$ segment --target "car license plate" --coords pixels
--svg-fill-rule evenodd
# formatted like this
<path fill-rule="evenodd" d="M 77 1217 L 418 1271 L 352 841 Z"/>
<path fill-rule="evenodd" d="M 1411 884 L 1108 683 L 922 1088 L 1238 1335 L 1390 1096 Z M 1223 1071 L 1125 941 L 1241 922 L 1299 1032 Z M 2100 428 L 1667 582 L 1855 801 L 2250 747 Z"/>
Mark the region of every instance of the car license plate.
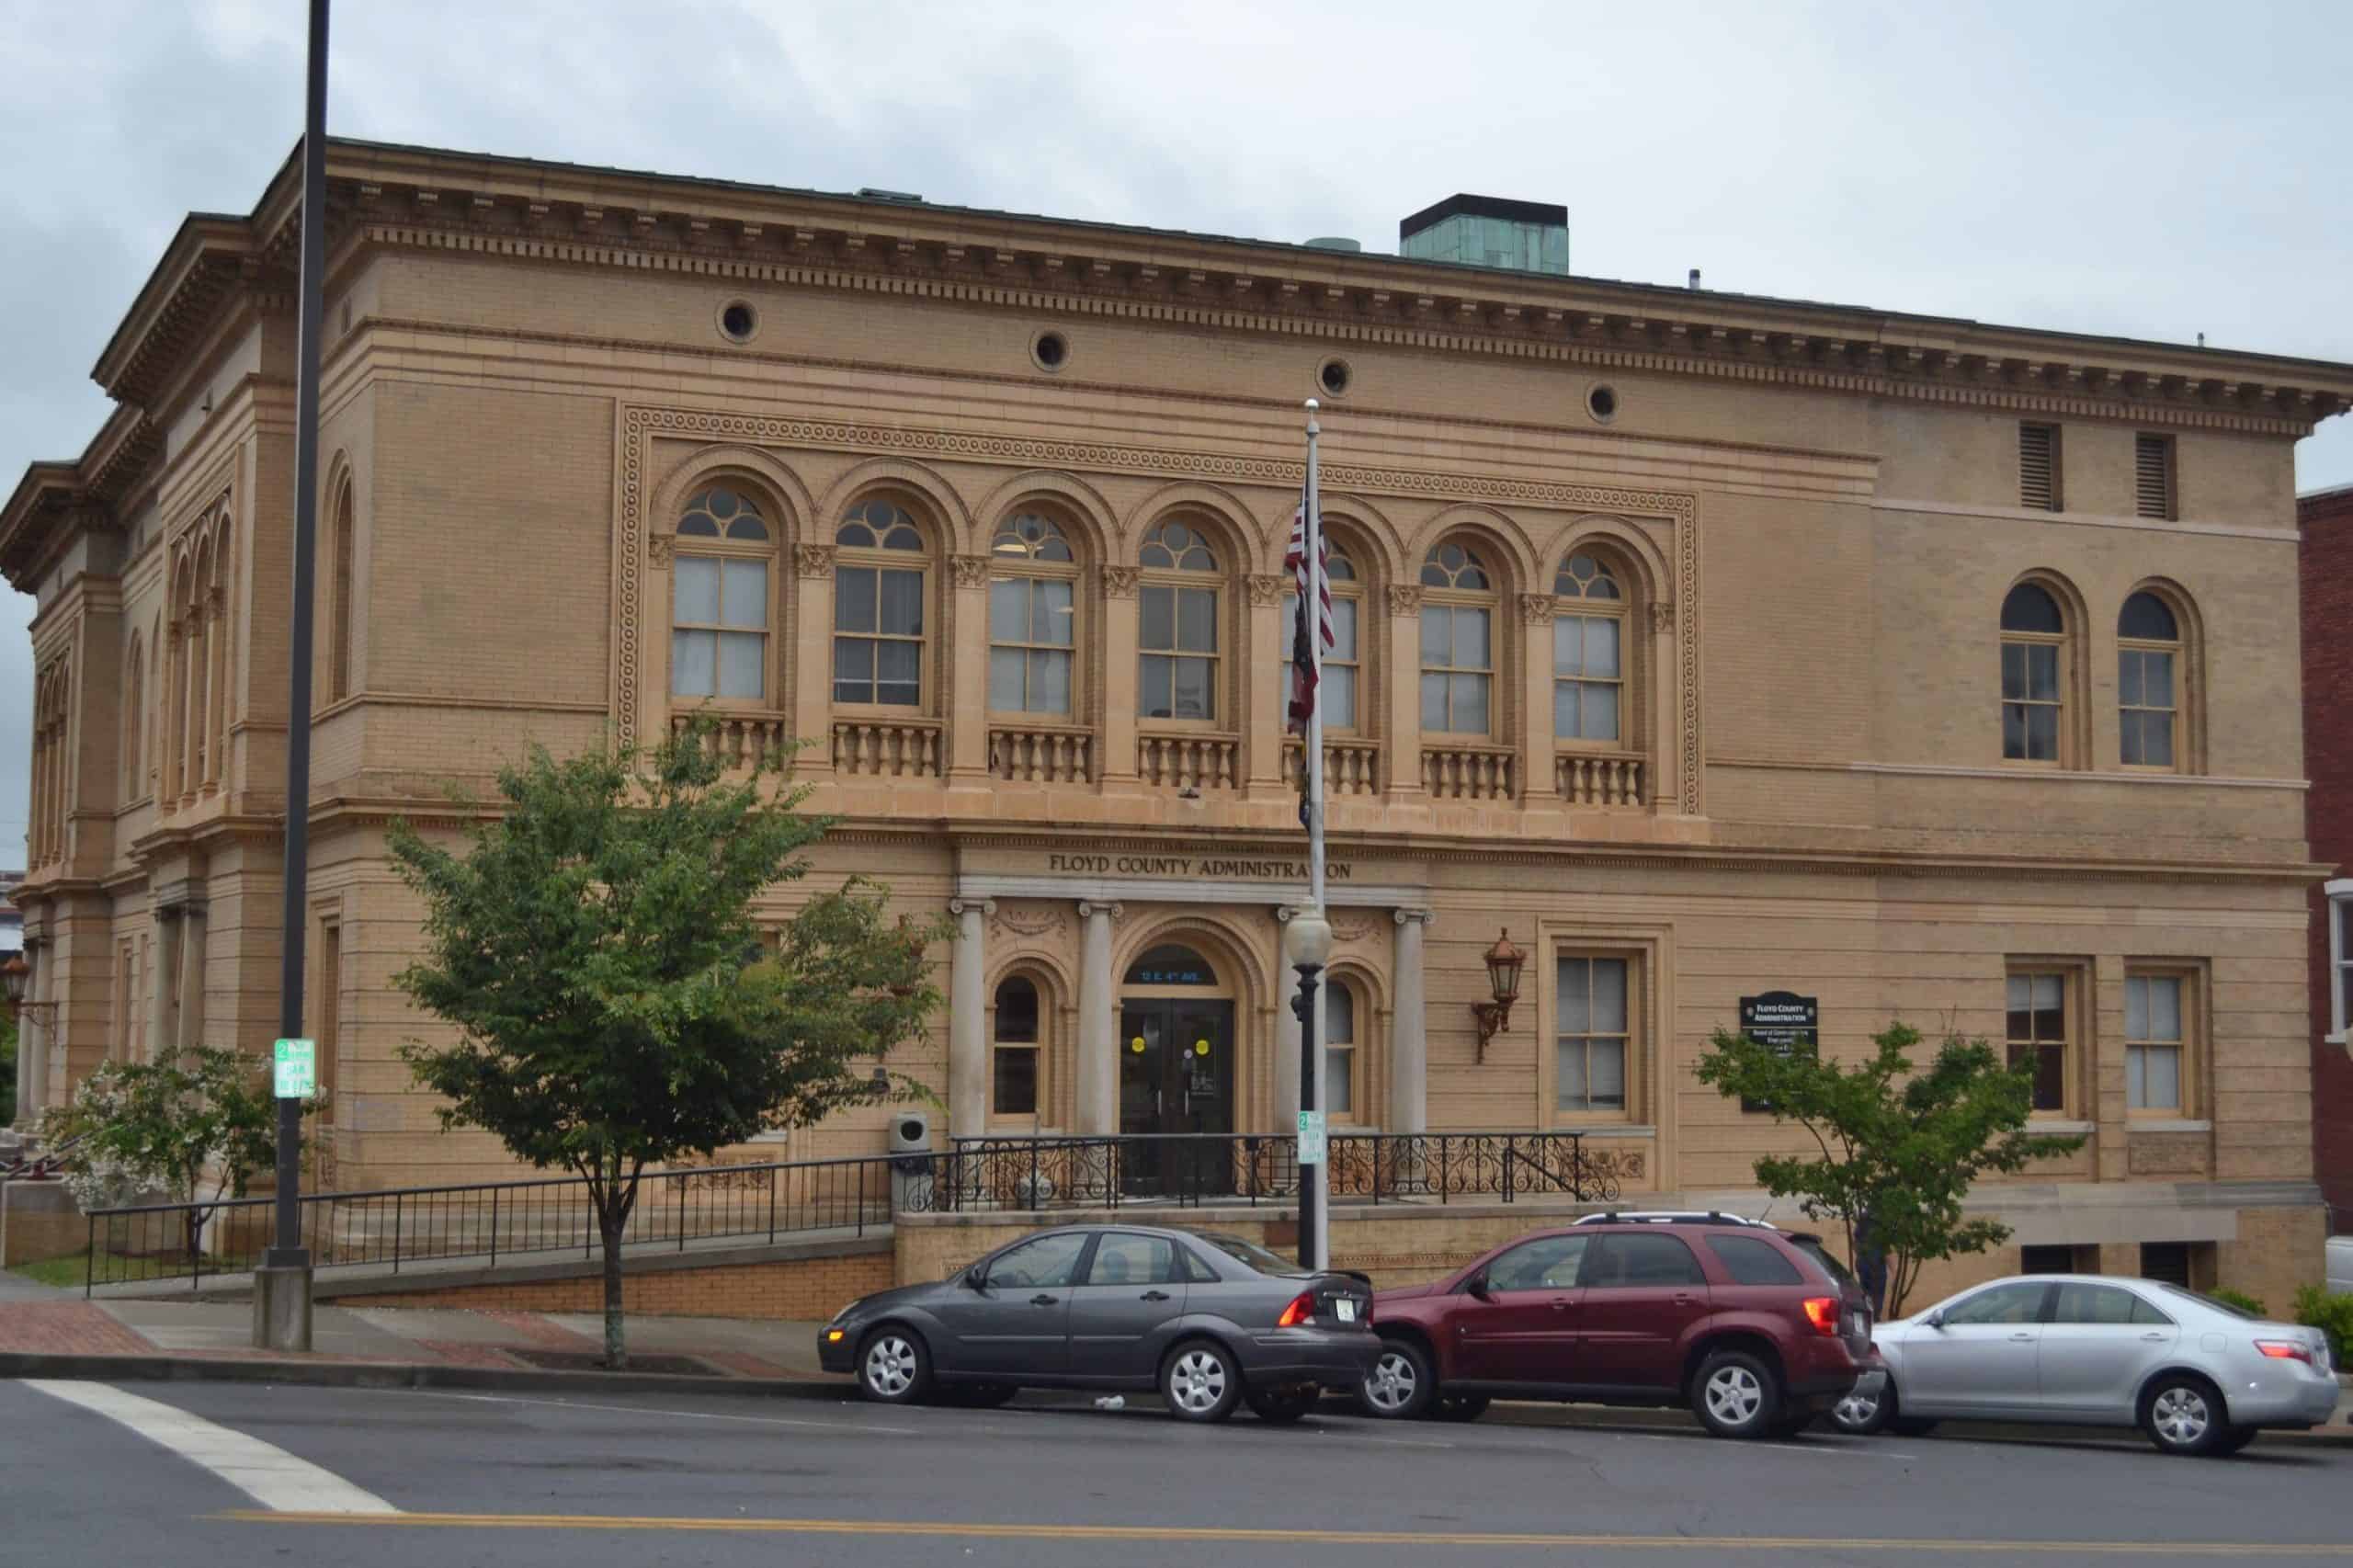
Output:
<path fill-rule="evenodd" d="M 1336 1314 L 1338 1321 L 1344 1323 L 1352 1323 L 1356 1321 L 1357 1313 L 1357 1303 L 1347 1298 L 1336 1299 L 1335 1303 Z"/>

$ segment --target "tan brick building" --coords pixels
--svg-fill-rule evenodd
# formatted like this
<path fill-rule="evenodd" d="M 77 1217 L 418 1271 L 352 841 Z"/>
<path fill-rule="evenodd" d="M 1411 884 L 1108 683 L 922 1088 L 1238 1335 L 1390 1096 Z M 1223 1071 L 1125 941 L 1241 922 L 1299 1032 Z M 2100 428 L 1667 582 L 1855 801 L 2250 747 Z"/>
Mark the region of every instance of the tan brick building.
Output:
<path fill-rule="evenodd" d="M 910 909 L 955 912 L 948 1014 L 909 1060 L 946 1097 L 948 1131 L 1276 1128 L 1294 1096 L 1279 920 L 1304 893 L 1281 695 L 1283 544 L 1302 479 L 1302 399 L 1324 398 L 1325 513 L 1345 563 L 1332 721 L 1335 1114 L 1368 1130 L 1582 1128 L 1644 1198 L 1747 1201 L 1752 1158 L 1797 1137 L 1694 1081 L 1699 1045 L 1751 994 L 1815 997 L 1824 1049 L 1853 1051 L 1893 1016 L 2007 1040 L 2040 1064 L 2042 1116 L 2091 1135 L 2084 1153 L 1984 1195 L 2029 1246 L 2276 1290 L 2319 1268 L 2304 963 L 2310 888 L 2299 710 L 2292 443 L 2353 396 L 2348 367 L 1683 290 L 344 142 L 333 149 L 313 792 L 312 1022 L 334 1093 L 334 1178 L 379 1187 L 502 1169 L 494 1145 L 440 1134 L 393 1052 L 426 1027 L 392 988 L 418 917 L 382 855 L 383 828 L 536 739 L 563 751 L 609 725 L 643 743 L 708 705 L 746 754 L 807 736 L 793 775 L 844 820 L 820 871 L 878 873 Z M 273 1034 L 292 475 L 294 169 L 245 217 L 191 216 L 96 367 L 119 409 L 80 460 L 34 465 L 0 514 L 0 568 L 39 600 L 31 870 L 21 889 L 38 998 L 57 1007 L 24 1053 L 28 1103 L 55 1101 L 101 1057 Z M 1480 1049 L 1481 954 L 1504 928 L 1533 957 L 1508 1028 Z M 796 1155 L 879 1148 L 880 1116 L 793 1135 Z"/>

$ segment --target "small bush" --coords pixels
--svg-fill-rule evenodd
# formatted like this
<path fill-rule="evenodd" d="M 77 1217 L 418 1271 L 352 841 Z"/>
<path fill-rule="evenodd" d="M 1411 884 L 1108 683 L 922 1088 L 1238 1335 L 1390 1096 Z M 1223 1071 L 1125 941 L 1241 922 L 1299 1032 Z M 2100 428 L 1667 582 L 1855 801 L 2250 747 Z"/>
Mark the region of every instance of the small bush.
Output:
<path fill-rule="evenodd" d="M 2295 1300 L 2297 1324 L 2321 1329 L 2328 1338 L 2333 1364 L 2341 1370 L 2347 1369 L 2347 1346 L 2353 1340 L 2353 1293 L 2331 1293 L 2320 1285 L 2308 1285 L 2300 1289 Z"/>
<path fill-rule="evenodd" d="M 2259 1318 L 2268 1318 L 2271 1315 L 2262 1301 L 2247 1294 L 2227 1287 L 2217 1287 L 2207 1293 L 2212 1298 Z"/>

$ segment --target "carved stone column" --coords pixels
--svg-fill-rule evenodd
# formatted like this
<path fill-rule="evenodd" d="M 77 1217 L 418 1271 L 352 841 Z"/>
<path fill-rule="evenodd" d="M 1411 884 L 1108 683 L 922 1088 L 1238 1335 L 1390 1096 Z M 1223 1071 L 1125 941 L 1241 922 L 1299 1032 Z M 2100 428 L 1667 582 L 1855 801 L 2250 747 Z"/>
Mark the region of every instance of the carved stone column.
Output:
<path fill-rule="evenodd" d="M 952 1136 L 981 1136 L 987 1127 L 989 1050 L 986 1028 L 984 917 L 995 912 L 994 901 L 955 900 L 948 907 L 959 923 L 951 960 L 949 1070 L 949 1133 Z"/>
<path fill-rule="evenodd" d="M 1387 1131 L 1402 1134 L 1427 1131 L 1427 1008 L 1425 981 L 1425 932 L 1434 916 L 1428 910 L 1399 909 L 1394 912 L 1395 932 L 1392 963 L 1395 1004 L 1392 1022 L 1389 1067 L 1390 1101 Z"/>
<path fill-rule="evenodd" d="M 1391 800 L 1407 799 L 1418 801 L 1424 793 L 1419 690 L 1421 587 L 1416 584 L 1391 585 L 1385 594 L 1388 678 L 1385 683 L 1389 706 L 1386 727 L 1389 752 L 1386 793 Z"/>
<path fill-rule="evenodd" d="M 1518 596 L 1523 678 L 1519 743 L 1522 749 L 1520 795 L 1523 801 L 1550 801 L 1556 793 L 1553 692 L 1555 599 L 1552 595 L 1525 594 Z"/>
<path fill-rule="evenodd" d="M 951 631 L 952 677 L 949 683 L 953 702 L 940 705 L 948 722 L 947 772 L 949 778 L 977 785 L 988 773 L 989 649 L 988 631 L 990 566 L 989 557 L 959 555 L 951 560 L 954 603 Z"/>
<path fill-rule="evenodd" d="M 1076 904 L 1083 928 L 1074 1090 L 1075 1131 L 1081 1136 L 1108 1136 L 1119 1132 L 1116 991 L 1111 961 L 1113 920 L 1122 912 L 1120 903 L 1081 901 Z"/>
<path fill-rule="evenodd" d="M 797 545 L 794 552 L 797 595 L 795 606 L 793 722 L 797 736 L 812 743 L 794 755 L 792 772 L 800 776 L 832 774 L 831 687 L 835 546 L 826 543 Z"/>
<path fill-rule="evenodd" d="M 1108 784 L 1133 785 L 1137 777 L 1137 737 L 1136 724 L 1139 619 L 1138 591 L 1139 569 L 1130 566 L 1108 566 L 1102 569 L 1104 617 L 1104 699 L 1098 777 Z"/>

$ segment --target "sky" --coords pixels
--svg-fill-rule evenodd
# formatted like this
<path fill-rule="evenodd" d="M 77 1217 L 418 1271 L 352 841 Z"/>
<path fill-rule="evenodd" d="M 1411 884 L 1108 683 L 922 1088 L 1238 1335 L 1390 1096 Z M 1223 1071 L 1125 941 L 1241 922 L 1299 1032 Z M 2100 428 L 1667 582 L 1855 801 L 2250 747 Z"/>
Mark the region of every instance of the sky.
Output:
<path fill-rule="evenodd" d="M 1566 204 L 1576 273 L 1674 285 L 1698 266 L 1707 287 L 1984 320 L 2353 361 L 2353 188 L 2343 153 L 2353 13 L 2345 1 L 1863 3 L 1672 3 L 1188 0 L 1184 4 L 723 0 L 336 0 L 330 59 L 333 134 L 824 189 L 897 188 L 942 202 L 1283 240 L 1338 233 L 1393 251 L 1398 218 L 1459 190 Z M 109 410 L 88 371 L 187 210 L 248 211 L 301 130 L 303 0 L 0 0 L 0 58 L 11 62 L 0 146 L 0 495 L 33 460 L 77 457 Z M 0 587 L 0 865 L 21 866 L 29 743 L 31 601 Z M 2299 447 L 2299 489 L 2353 483 L 2353 415 Z"/>

